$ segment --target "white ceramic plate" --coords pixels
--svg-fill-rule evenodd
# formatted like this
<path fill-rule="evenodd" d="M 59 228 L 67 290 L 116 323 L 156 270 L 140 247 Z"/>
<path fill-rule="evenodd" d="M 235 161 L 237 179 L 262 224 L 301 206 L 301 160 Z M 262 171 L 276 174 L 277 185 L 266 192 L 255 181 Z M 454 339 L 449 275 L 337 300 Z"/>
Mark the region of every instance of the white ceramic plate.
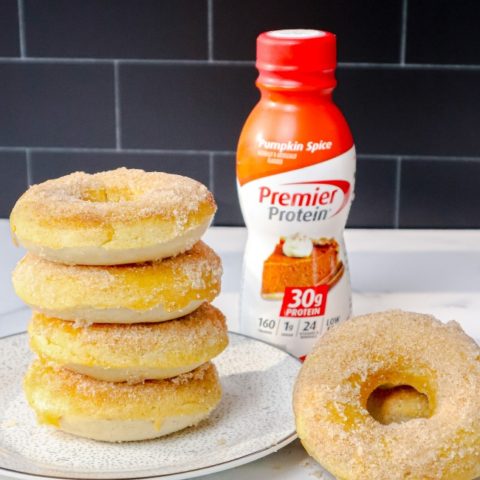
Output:
<path fill-rule="evenodd" d="M 113 479 L 165 478 L 178 480 L 217 472 L 256 460 L 285 446 L 296 438 L 291 402 L 293 384 L 300 366 L 299 361 L 281 350 L 256 340 L 236 334 L 230 334 L 230 346 L 214 361 L 220 373 L 224 394 L 222 401 L 210 418 L 196 427 L 157 440 L 118 444 L 110 444 L 82 439 L 36 424 L 33 413 L 27 405 L 22 390 L 22 376 L 33 356 L 28 349 L 26 333 L 0 338 L 0 474 L 18 478 Z"/>

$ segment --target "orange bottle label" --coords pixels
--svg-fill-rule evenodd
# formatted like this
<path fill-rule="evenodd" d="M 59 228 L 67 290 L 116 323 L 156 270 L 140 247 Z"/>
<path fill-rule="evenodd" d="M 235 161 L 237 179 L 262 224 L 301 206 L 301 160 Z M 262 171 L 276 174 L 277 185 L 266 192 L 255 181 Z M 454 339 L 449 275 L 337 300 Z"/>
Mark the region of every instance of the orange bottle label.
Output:
<path fill-rule="evenodd" d="M 302 111 L 294 112 L 270 109 L 266 111 L 259 105 L 252 113 L 245 125 L 240 138 L 237 150 L 237 181 L 242 185 L 252 180 L 316 164 L 338 156 L 353 147 L 353 140 L 348 126 L 343 116 L 333 103 L 328 103 L 318 108 L 312 108 Z M 319 117 L 319 110 L 323 113 Z"/>

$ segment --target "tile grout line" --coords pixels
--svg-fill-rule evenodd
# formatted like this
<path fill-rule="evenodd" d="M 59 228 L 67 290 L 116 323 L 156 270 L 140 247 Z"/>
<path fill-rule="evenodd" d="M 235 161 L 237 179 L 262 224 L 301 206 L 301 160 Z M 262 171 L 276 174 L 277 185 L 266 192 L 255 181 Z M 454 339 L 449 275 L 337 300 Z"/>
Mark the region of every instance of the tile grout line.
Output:
<path fill-rule="evenodd" d="M 146 65 L 163 66 L 161 65 L 174 66 L 191 65 L 195 66 L 208 65 L 211 63 L 222 66 L 254 66 L 256 62 L 248 60 L 212 60 L 211 62 L 207 59 L 145 59 L 123 58 L 93 58 L 45 57 L 27 57 L 23 58 L 17 57 L 0 57 L 0 63 L 53 63 L 92 64 L 111 64 L 117 61 L 122 64 L 133 65 Z"/>
<path fill-rule="evenodd" d="M 398 63 L 380 63 L 358 62 L 338 62 L 338 67 L 351 68 L 366 69 L 370 68 L 374 69 L 395 70 L 457 70 L 477 71 L 480 70 L 480 65 L 476 64 L 436 64 L 406 63 L 402 65 Z"/>
<path fill-rule="evenodd" d="M 407 31 L 408 9 L 408 0 L 403 0 L 402 5 L 402 18 L 401 31 L 400 54 L 400 65 L 405 67 L 406 63 L 406 58 L 407 36 Z"/>
<path fill-rule="evenodd" d="M 414 154 L 413 155 L 407 154 L 408 155 L 400 154 L 370 154 L 367 153 L 363 154 L 357 154 L 357 157 L 361 159 L 363 158 L 371 160 L 396 160 L 400 157 L 405 160 L 429 160 L 442 162 L 443 161 L 461 161 L 476 162 L 480 161 L 480 157 L 466 156 L 449 156 Z"/>
<path fill-rule="evenodd" d="M 209 156 L 209 164 L 208 162 L 209 170 L 209 190 L 214 194 L 215 185 L 214 178 L 214 153 L 210 151 Z"/>
<path fill-rule="evenodd" d="M 27 185 L 29 186 L 33 185 L 33 174 L 32 169 L 31 152 L 30 148 L 25 149 L 26 159 L 26 165 L 27 181 Z"/>
<path fill-rule="evenodd" d="M 73 58 L 51 57 L 32 57 L 26 56 L 24 57 L 0 57 L 0 63 L 8 64 L 9 63 L 30 63 L 34 64 L 38 63 L 49 64 L 51 63 L 56 64 L 62 64 L 66 63 L 77 64 L 112 64 L 115 59 L 104 59 L 82 58 Z"/>
<path fill-rule="evenodd" d="M 394 210 L 393 228 L 397 229 L 399 228 L 400 212 L 401 189 L 402 157 L 398 157 L 396 161 L 396 168 L 395 187 Z"/>
<path fill-rule="evenodd" d="M 115 135 L 116 149 L 117 151 L 121 150 L 122 145 L 121 132 L 121 119 L 120 96 L 119 68 L 119 64 L 118 60 L 114 60 L 114 89 L 115 127 Z"/>
<path fill-rule="evenodd" d="M 116 148 L 106 147 L 105 148 L 101 147 L 47 147 L 34 146 L 24 147 L 19 146 L 9 147 L 0 146 L 0 152 L 22 152 L 26 149 L 29 149 L 37 153 L 104 153 L 119 153 Z M 140 148 L 124 148 L 120 151 L 123 153 L 158 154 L 201 155 L 207 155 L 211 153 L 214 153 L 218 155 L 230 155 L 236 152 L 232 150 L 220 150 L 216 151 L 208 150 L 178 149 L 156 149 L 148 148 L 144 149 Z"/>
<path fill-rule="evenodd" d="M 214 58 L 213 48 L 214 44 L 213 45 L 214 40 L 213 35 L 213 0 L 207 0 L 207 24 L 208 46 L 208 61 L 209 63 L 213 62 Z"/>
<path fill-rule="evenodd" d="M 19 43 L 21 59 L 26 57 L 26 46 L 25 29 L 24 6 L 24 0 L 17 0 L 18 19 L 19 33 Z"/>
<path fill-rule="evenodd" d="M 0 152 L 23 152 L 28 150 L 34 153 L 103 153 L 107 154 L 112 153 L 120 153 L 116 148 L 106 147 L 53 147 L 31 146 L 0 146 Z M 359 159 L 384 160 L 396 160 L 400 157 L 405 160 L 415 160 L 454 161 L 463 161 L 480 162 L 480 157 L 466 156 L 452 156 L 424 155 L 420 154 L 414 155 L 392 154 L 375 154 L 361 153 L 356 155 Z M 222 156 L 235 154 L 235 150 L 170 149 L 140 148 L 123 148 L 120 152 L 125 153 L 154 154 L 203 155 L 213 154 Z"/>
<path fill-rule="evenodd" d="M 214 59 L 210 60 L 186 59 L 153 59 L 111 58 L 72 58 L 50 57 L 0 57 L 0 63 L 6 64 L 11 63 L 55 63 L 62 64 L 66 63 L 77 64 L 112 64 L 116 62 L 129 65 L 178 66 L 206 66 L 210 65 L 240 67 L 246 66 L 251 67 L 255 66 L 255 61 L 251 60 L 222 60 Z M 455 70 L 480 71 L 480 64 L 437 64 L 405 63 L 406 64 L 392 63 L 356 62 L 338 62 L 338 66 L 342 68 L 374 69 L 399 70 Z"/>

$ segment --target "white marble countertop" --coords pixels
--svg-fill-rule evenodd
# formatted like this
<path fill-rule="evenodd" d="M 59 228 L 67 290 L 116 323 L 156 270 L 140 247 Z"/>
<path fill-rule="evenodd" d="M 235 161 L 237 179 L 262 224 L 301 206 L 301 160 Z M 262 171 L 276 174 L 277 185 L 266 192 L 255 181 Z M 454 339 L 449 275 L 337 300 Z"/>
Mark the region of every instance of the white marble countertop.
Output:
<path fill-rule="evenodd" d="M 398 308 L 433 314 L 443 321 L 454 319 L 460 322 L 468 334 L 480 341 L 480 231 L 375 230 L 348 230 L 345 236 L 349 259 L 353 291 L 353 309 L 355 314 Z M 255 462 L 225 472 L 202 477 L 206 480 L 274 479 L 297 480 L 308 478 L 330 478 L 305 452 L 297 441 L 276 453 Z M 224 312 L 227 317 L 230 330 L 236 331 L 238 324 L 237 307 L 243 246 L 246 238 L 246 231 L 242 228 L 214 227 L 206 234 L 205 239 L 223 258 L 224 272 L 222 294 L 215 302 Z M 7 220 L 0 220 L 0 336 L 25 330 L 29 317 L 29 311 L 15 295 L 10 282 L 11 270 L 24 253 L 11 244 Z"/>

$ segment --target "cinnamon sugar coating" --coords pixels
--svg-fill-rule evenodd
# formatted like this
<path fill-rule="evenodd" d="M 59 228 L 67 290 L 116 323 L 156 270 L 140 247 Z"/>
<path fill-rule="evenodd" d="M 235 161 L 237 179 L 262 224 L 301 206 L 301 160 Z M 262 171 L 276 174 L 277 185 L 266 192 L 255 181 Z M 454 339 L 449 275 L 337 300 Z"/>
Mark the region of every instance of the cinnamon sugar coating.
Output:
<path fill-rule="evenodd" d="M 120 307 L 136 311 L 146 311 L 160 305 L 166 312 L 172 312 L 183 308 L 193 301 L 212 301 L 220 292 L 222 270 L 221 261 L 214 251 L 200 240 L 188 251 L 180 255 L 162 260 L 130 265 L 100 266 L 65 265 L 51 262 L 28 253 L 17 265 L 13 273 L 13 282 L 17 295 L 28 304 L 39 311 L 48 311 L 65 318 L 62 313 L 73 309 L 90 308 L 97 310 L 115 309 Z M 67 320 L 77 320 L 73 317 Z"/>
<path fill-rule="evenodd" d="M 84 418 L 91 420 L 148 420 L 154 422 L 157 428 L 161 428 L 163 422 L 170 417 L 192 415 L 211 411 L 221 399 L 221 388 L 215 366 L 211 363 L 206 363 L 193 371 L 172 379 L 160 380 L 150 380 L 136 384 L 107 382 L 94 379 L 59 367 L 54 364 L 36 360 L 30 367 L 24 379 L 24 390 L 29 403 L 36 413 L 40 423 L 48 424 L 59 427 L 62 417 Z"/>
<path fill-rule="evenodd" d="M 76 364 L 106 368 L 124 368 L 135 367 L 158 368 L 172 368 L 204 363 L 222 352 L 228 344 L 227 328 L 224 315 L 216 308 L 206 303 L 188 315 L 177 320 L 158 323 L 143 323 L 130 325 L 120 324 L 95 324 L 85 327 L 76 327 L 73 323 L 34 313 L 28 328 L 31 349 L 42 358 L 52 361 L 60 365 Z"/>
<path fill-rule="evenodd" d="M 456 322 L 442 323 L 430 316 L 396 310 L 353 318 L 329 331 L 319 342 L 307 358 L 298 377 L 294 393 L 294 407 L 298 434 L 307 451 L 321 464 L 340 480 L 415 480 L 420 479 L 443 480 L 472 480 L 480 475 L 480 348 L 461 328 Z M 367 411 L 367 400 L 376 387 L 383 386 L 410 385 L 427 397 L 431 414 L 429 418 L 417 418 L 401 423 L 380 424 Z"/>
<path fill-rule="evenodd" d="M 20 198 L 12 211 L 10 220 L 13 237 L 23 244 L 55 249 L 82 247 L 101 247 L 105 249 L 114 249 L 146 247 L 173 239 L 211 218 L 215 212 L 216 206 L 212 195 L 204 185 L 187 177 L 159 172 L 147 172 L 137 169 L 120 168 L 116 170 L 92 174 L 77 172 L 32 186 Z"/>

